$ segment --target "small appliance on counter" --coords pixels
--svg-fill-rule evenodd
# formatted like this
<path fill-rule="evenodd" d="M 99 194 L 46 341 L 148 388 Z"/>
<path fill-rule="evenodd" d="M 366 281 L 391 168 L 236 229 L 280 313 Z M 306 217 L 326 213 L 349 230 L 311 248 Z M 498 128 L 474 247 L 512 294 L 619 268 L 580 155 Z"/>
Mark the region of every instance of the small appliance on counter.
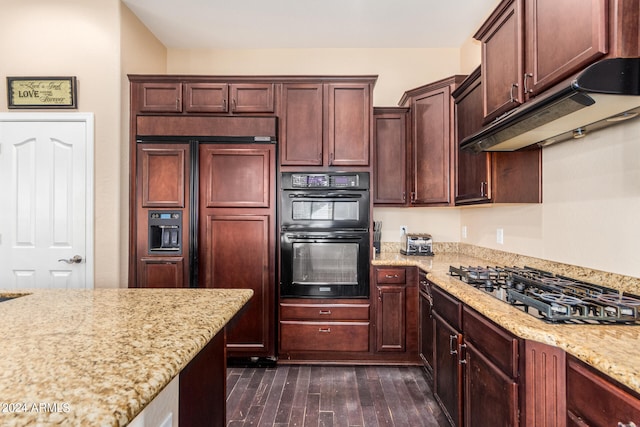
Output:
<path fill-rule="evenodd" d="M 404 255 L 421 256 L 433 256 L 433 244 L 431 235 L 424 233 L 416 233 L 406 234 L 406 233 L 402 235 L 400 253 Z"/>

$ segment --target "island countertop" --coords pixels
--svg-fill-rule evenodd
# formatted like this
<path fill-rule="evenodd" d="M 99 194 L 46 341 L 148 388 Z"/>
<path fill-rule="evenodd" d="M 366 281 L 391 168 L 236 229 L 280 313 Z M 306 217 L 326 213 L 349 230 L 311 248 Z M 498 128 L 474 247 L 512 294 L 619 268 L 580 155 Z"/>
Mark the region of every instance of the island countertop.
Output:
<path fill-rule="evenodd" d="M 416 266 L 427 271 L 427 277 L 438 286 L 469 306 L 520 338 L 532 340 L 558 347 L 602 372 L 640 394 L 640 375 L 637 370 L 640 365 L 640 353 L 636 350 L 640 339 L 640 325 L 567 325 L 547 323 L 505 303 L 496 303 L 496 299 L 488 294 L 464 283 L 449 274 L 449 266 L 485 266 L 489 265 L 530 266 L 603 285 L 607 284 L 612 287 L 633 293 L 638 293 L 640 279 L 603 272 L 536 259 L 502 253 L 495 257 L 479 257 L 472 254 L 449 252 L 436 253 L 435 257 L 405 256 L 398 253 L 381 253 L 371 263 L 375 266 Z"/>
<path fill-rule="evenodd" d="M 97 289 L 93 290 L 44 290 L 24 291 L 25 295 L 0 303 L 0 324 L 2 328 L 0 351 L 0 426 L 46 425 L 93 426 L 120 426 L 128 424 L 193 358 L 233 317 L 251 297 L 254 292 L 246 289 Z M 0 296 L 9 296 L 12 292 L 0 291 Z"/>

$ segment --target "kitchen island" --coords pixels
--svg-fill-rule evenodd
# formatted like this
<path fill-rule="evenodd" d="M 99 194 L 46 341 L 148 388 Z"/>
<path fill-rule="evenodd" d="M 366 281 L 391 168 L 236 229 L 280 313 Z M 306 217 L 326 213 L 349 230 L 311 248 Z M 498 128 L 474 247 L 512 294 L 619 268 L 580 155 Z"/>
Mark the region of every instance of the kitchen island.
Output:
<path fill-rule="evenodd" d="M 18 296 L 0 303 L 0 323 L 3 329 L 0 355 L 0 426 L 44 425 L 87 426 L 123 426 L 129 424 L 177 376 L 181 382 L 186 370 L 190 379 L 197 378 L 203 362 L 215 360 L 224 368 L 224 357 L 210 358 L 214 349 L 224 356 L 224 328 L 252 296 L 252 291 L 244 289 L 98 289 L 94 290 L 38 290 L 15 293 L 0 291 L 0 296 Z M 225 372 L 217 367 L 212 371 L 224 377 Z M 180 407 L 185 404 L 180 383 Z M 223 394 L 225 381 L 223 377 L 220 382 Z"/>
<path fill-rule="evenodd" d="M 640 294 L 640 279 L 508 253 L 460 244 L 434 246 L 435 256 L 404 256 L 395 251 L 384 251 L 371 262 L 375 266 L 415 266 L 427 272 L 427 278 L 439 287 L 518 337 L 557 347 L 634 391 L 640 394 L 640 353 L 636 350 L 640 340 L 640 325 L 575 325 L 549 324 L 491 296 L 484 292 L 466 284 L 449 274 L 449 266 L 489 266 L 493 265 L 514 266 L 528 266 L 610 287 L 636 295 Z"/>

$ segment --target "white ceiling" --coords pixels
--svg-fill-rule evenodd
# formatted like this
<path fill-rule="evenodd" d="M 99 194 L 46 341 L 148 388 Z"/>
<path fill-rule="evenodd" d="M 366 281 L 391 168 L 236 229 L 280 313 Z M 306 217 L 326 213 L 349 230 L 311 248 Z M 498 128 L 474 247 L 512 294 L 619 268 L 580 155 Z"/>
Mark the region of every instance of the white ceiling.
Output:
<path fill-rule="evenodd" d="M 460 47 L 467 38 L 472 36 L 496 5 L 499 0 L 122 0 L 167 48 L 213 49 L 218 48 L 238 49 L 297 48 L 421 48 Z"/>

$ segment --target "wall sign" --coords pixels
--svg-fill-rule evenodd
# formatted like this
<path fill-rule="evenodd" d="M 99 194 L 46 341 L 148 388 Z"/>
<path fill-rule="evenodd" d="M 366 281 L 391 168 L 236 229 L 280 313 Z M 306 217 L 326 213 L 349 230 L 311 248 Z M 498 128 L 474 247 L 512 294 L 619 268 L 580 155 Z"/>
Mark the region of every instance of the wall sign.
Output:
<path fill-rule="evenodd" d="M 8 109 L 34 108 L 51 108 L 72 109 L 77 108 L 76 101 L 76 77 L 7 77 Z"/>

